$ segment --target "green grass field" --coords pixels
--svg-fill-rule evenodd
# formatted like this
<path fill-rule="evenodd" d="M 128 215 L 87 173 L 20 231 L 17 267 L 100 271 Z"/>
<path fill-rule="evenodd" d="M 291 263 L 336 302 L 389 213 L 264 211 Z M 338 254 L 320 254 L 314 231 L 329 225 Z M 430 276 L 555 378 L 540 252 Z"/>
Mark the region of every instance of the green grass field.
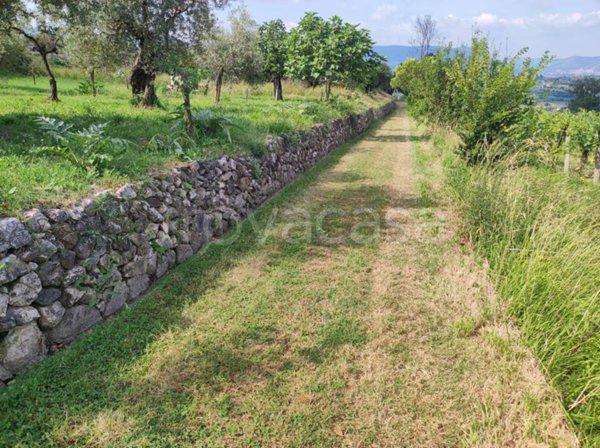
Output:
<path fill-rule="evenodd" d="M 0 215 L 13 214 L 30 207 L 55 205 L 77 199 L 95 189 L 111 188 L 128 181 L 142 178 L 150 170 L 180 161 L 182 157 L 167 148 L 160 150 L 147 144 L 155 137 L 173 135 L 173 112 L 182 102 L 180 95 L 166 90 L 166 78 L 160 78 L 157 84 L 162 108 L 146 110 L 135 107 L 130 103 L 131 95 L 124 82 L 102 81 L 103 91 L 97 98 L 78 93 L 80 79 L 65 71 L 66 76 L 58 78 L 60 103 L 47 102 L 47 80 L 39 77 L 35 85 L 30 77 L 0 77 Z M 278 135 L 306 129 L 315 124 L 380 105 L 390 98 L 380 94 L 370 96 L 337 89 L 335 100 L 330 103 L 321 103 L 321 89 L 311 89 L 295 83 L 288 83 L 284 86 L 285 102 L 277 103 L 271 97 L 272 86 L 268 84 L 251 87 L 240 85 L 226 85 L 221 105 L 214 105 L 211 93 L 207 96 L 196 94 L 192 100 L 193 107 L 206 108 L 227 116 L 233 121 L 230 143 L 225 131 L 209 137 L 202 137 L 191 146 L 188 141 L 186 157 L 196 159 L 209 159 L 225 154 L 246 154 L 250 148 L 263 145 L 267 135 Z M 109 169 L 100 176 L 91 177 L 86 171 L 60 158 L 35 154 L 36 147 L 51 144 L 49 136 L 41 131 L 35 120 L 41 116 L 51 117 L 73 124 L 76 130 L 95 124 L 108 123 L 107 136 L 131 140 L 135 144 L 110 163 Z"/>

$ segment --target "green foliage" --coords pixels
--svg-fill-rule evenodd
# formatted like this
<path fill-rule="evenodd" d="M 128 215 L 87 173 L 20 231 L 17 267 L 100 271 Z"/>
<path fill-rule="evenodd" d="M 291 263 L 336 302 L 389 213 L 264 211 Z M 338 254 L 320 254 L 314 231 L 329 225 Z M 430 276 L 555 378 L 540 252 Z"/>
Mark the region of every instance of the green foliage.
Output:
<path fill-rule="evenodd" d="M 470 163 L 480 163 L 486 160 L 501 158 L 507 155 L 512 147 L 499 145 L 507 136 L 509 130 L 534 106 L 531 91 L 540 73 L 551 59 L 546 55 L 536 67 L 527 58 L 519 72 L 515 70 L 518 60 L 524 56 L 525 50 L 520 51 L 513 58 L 500 60 L 491 49 L 487 39 L 477 36 L 473 38 L 468 55 L 465 51 L 451 52 L 450 47 L 441 51 L 436 55 L 419 60 L 409 60 L 398 67 L 392 86 L 407 94 L 411 111 L 416 115 L 442 125 L 453 126 L 463 142 L 458 151 Z"/>
<path fill-rule="evenodd" d="M 283 21 L 279 19 L 262 24 L 258 30 L 259 36 L 258 44 L 262 53 L 263 61 L 263 70 L 265 74 L 269 79 L 273 79 L 277 77 L 282 78 L 285 74 L 285 65 L 287 57 L 287 33 L 285 25 Z"/>
<path fill-rule="evenodd" d="M 108 123 L 95 124 L 76 132 L 72 130 L 73 125 L 56 119 L 45 117 L 39 117 L 36 121 L 41 129 L 54 140 L 54 145 L 37 147 L 35 153 L 63 158 L 79 168 L 84 170 L 92 177 L 102 175 L 109 167 L 116 157 L 123 153 L 131 143 L 127 140 L 107 137 L 105 133 Z"/>
<path fill-rule="evenodd" d="M 536 161 L 551 165 L 562 161 L 560 156 L 567 151 L 573 154 L 580 154 L 581 158 L 580 171 L 584 168 L 590 154 L 596 151 L 600 143 L 599 135 L 600 129 L 600 113 L 591 111 L 580 111 L 574 114 L 569 111 L 551 112 L 536 108 L 530 108 L 508 129 L 505 137 L 502 142 L 502 146 L 510 148 L 510 152 L 527 155 L 529 161 Z"/>
<path fill-rule="evenodd" d="M 27 45 L 23 39 L 15 36 L 2 36 L 0 39 L 0 72 L 5 74 L 10 73 L 26 74 L 31 71 L 32 60 L 27 49 Z"/>
<path fill-rule="evenodd" d="M 581 433 L 581 442 L 586 446 L 598 446 L 600 430 L 600 335 L 598 325 L 600 318 L 600 307 L 598 285 L 600 281 L 600 258 L 598 254 L 600 235 L 598 231 L 600 191 L 591 184 L 585 184 L 541 168 L 511 169 L 502 163 L 491 166 L 468 167 L 464 162 L 453 160 L 448 166 L 450 185 L 468 232 L 480 254 L 489 260 L 492 276 L 497 281 L 499 294 L 505 299 L 528 345 L 543 364 L 548 377 L 559 392 L 567 411 Z"/>
<path fill-rule="evenodd" d="M 147 147 L 152 151 L 169 154 L 174 156 L 180 160 L 191 160 L 197 157 L 197 147 L 195 142 L 184 132 L 180 130 L 176 130 L 176 131 L 164 134 L 157 134 L 152 137 L 148 143 Z"/>
<path fill-rule="evenodd" d="M 365 86 L 365 74 L 377 69 L 378 64 L 383 61 L 382 57 L 373 51 L 373 42 L 368 31 L 343 21 L 340 17 L 336 16 L 327 21 L 313 12 L 306 14 L 297 27 L 290 32 L 288 40 L 288 51 L 287 72 L 292 78 L 305 81 L 312 85 L 316 85 L 325 82 L 336 82 Z"/>
<path fill-rule="evenodd" d="M 600 119 L 600 114 L 597 112 L 583 110 L 577 113 L 571 121 L 570 131 L 571 141 L 572 146 L 585 155 L 595 152 L 599 145 Z"/>
<path fill-rule="evenodd" d="M 363 88 L 368 92 L 377 90 L 381 90 L 387 92 L 391 92 L 391 82 L 393 74 L 387 62 L 374 63 L 370 70 L 365 71 L 363 80 L 361 82 Z"/>
<path fill-rule="evenodd" d="M 232 143 L 231 131 L 235 124 L 233 120 L 228 116 L 218 111 L 214 111 L 209 109 L 196 109 L 192 111 L 192 121 L 195 128 L 200 135 L 207 137 L 212 137 L 217 136 L 222 133 L 226 135 L 229 142 Z M 175 128 L 180 128 L 185 125 L 184 111 L 180 108 L 173 112 L 173 114 L 176 120 Z"/>
<path fill-rule="evenodd" d="M 84 95 L 91 94 L 93 90 L 93 86 L 91 81 L 89 80 L 82 80 L 84 81 L 80 81 L 77 88 L 77 92 L 82 95 Z M 95 88 L 97 93 L 103 93 L 104 91 L 104 84 L 96 84 Z"/>
<path fill-rule="evenodd" d="M 575 80 L 572 86 L 572 93 L 576 96 L 570 101 L 569 107 L 572 111 L 585 110 L 600 111 L 600 79 L 591 77 L 587 77 Z"/>
<path fill-rule="evenodd" d="M 108 38 L 109 32 L 96 26 L 79 26 L 75 25 L 70 27 L 66 38 L 65 49 L 68 59 L 70 65 L 76 67 L 80 68 L 90 75 L 94 71 L 114 69 L 125 60 L 123 46 L 117 46 Z M 91 84 L 90 82 L 90 90 L 86 93 L 92 93 Z"/>
<path fill-rule="evenodd" d="M 222 70 L 224 79 L 235 82 L 240 81 L 251 83 L 259 82 L 262 78 L 262 56 L 258 44 L 258 25 L 252 18 L 246 8 L 242 8 L 233 12 L 230 18 L 230 30 L 217 29 L 205 45 L 205 50 L 202 55 L 202 62 L 214 77 L 217 77 Z"/>

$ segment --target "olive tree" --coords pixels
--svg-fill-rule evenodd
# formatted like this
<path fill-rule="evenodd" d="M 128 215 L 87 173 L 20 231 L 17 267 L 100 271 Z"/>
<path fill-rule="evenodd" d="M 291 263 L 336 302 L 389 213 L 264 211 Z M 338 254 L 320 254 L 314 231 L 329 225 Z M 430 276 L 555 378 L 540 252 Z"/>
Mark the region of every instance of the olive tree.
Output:
<path fill-rule="evenodd" d="M 0 29 L 6 34 L 16 34 L 22 36 L 31 44 L 31 48 L 40 55 L 49 81 L 50 88 L 49 99 L 53 101 L 59 101 L 57 82 L 49 61 L 49 55 L 58 53 L 62 37 L 60 11 L 54 8 L 34 2 L 25 2 L 18 0 L 0 0 Z"/>
<path fill-rule="evenodd" d="M 79 26 L 75 25 L 68 29 L 65 45 L 65 51 L 68 57 L 70 63 L 84 70 L 88 74 L 91 85 L 92 96 L 96 97 L 97 93 L 96 72 L 101 69 L 105 70 L 115 67 L 121 62 L 123 62 L 122 53 L 122 46 L 111 46 L 111 42 L 107 37 L 106 31 L 98 27 L 88 26 Z"/>
<path fill-rule="evenodd" d="M 287 33 L 285 25 L 282 20 L 278 19 L 263 24 L 259 29 L 259 45 L 262 55 L 264 64 L 263 68 L 265 76 L 269 78 L 273 83 L 274 87 L 274 98 L 279 101 L 283 99 L 282 79 L 285 75 L 285 65 L 287 58 Z"/>
<path fill-rule="evenodd" d="M 226 30 L 222 28 L 217 29 L 207 43 L 204 51 L 203 58 L 205 64 L 213 75 L 215 79 L 215 102 L 219 103 L 221 98 L 222 86 L 225 79 L 253 83 L 262 79 L 262 59 L 258 43 L 258 25 L 252 18 L 246 8 L 241 8 L 230 15 L 230 29 Z"/>
<path fill-rule="evenodd" d="M 86 26 L 100 26 L 108 31 L 109 36 L 116 45 L 120 43 L 134 46 L 136 54 L 131 70 L 129 81 L 134 95 L 144 95 L 141 104 L 145 107 L 153 107 L 156 103 L 155 80 L 157 73 L 165 71 L 165 64 L 169 63 L 170 53 L 178 50 L 180 41 L 192 46 L 203 39 L 215 23 L 214 8 L 224 7 L 230 0 L 43 0 L 64 7 L 68 10 L 71 21 Z"/>

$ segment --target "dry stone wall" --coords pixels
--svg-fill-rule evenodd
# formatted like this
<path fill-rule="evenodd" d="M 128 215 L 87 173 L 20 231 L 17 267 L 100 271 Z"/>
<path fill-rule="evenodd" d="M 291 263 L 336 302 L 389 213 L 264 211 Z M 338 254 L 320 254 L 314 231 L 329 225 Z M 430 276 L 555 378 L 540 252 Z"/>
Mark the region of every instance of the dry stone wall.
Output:
<path fill-rule="evenodd" d="M 269 141 L 270 151 L 259 160 L 241 157 L 224 157 L 218 160 L 191 163 L 138 184 L 127 185 L 112 193 L 104 193 L 71 207 L 28 211 L 20 218 L 0 218 L 0 386 L 94 326 L 146 292 L 152 283 L 220 236 L 268 199 L 311 167 L 334 148 L 366 130 L 372 122 L 391 112 L 395 105 L 391 103 L 379 109 L 312 127 L 294 144 L 280 137 Z"/>

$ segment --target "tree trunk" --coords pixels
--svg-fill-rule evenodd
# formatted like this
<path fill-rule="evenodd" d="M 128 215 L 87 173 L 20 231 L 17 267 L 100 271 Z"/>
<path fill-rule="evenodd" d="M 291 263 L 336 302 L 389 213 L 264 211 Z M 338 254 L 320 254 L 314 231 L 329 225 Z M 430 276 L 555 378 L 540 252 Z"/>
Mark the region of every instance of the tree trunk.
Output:
<path fill-rule="evenodd" d="M 204 96 L 207 96 L 209 90 L 210 84 L 210 80 L 207 80 L 205 85 L 203 87 L 202 91 Z"/>
<path fill-rule="evenodd" d="M 584 176 L 585 167 L 587 166 L 589 159 L 589 151 L 585 150 L 584 150 L 581 155 L 579 171 L 580 176 Z"/>
<path fill-rule="evenodd" d="M 570 137 L 566 136 L 566 150 L 564 162 L 563 170 L 566 175 L 570 172 Z"/>
<path fill-rule="evenodd" d="M 97 91 L 95 75 L 95 69 L 91 69 L 90 72 L 90 77 L 92 89 L 92 93 L 93 97 L 96 97 L 97 95 Z"/>
<path fill-rule="evenodd" d="M 594 167 L 595 165 L 594 174 L 594 183 L 597 184 L 600 182 L 600 146 L 599 146 L 595 154 L 594 161 Z"/>
<path fill-rule="evenodd" d="M 332 84 L 331 79 L 327 79 L 326 83 L 326 87 L 325 92 L 326 101 L 329 101 L 331 96 L 331 90 Z"/>
<path fill-rule="evenodd" d="M 56 79 L 52 72 L 47 58 L 47 54 L 41 50 L 40 53 L 49 79 L 50 89 L 50 93 L 48 99 L 52 101 L 58 102 L 59 101 L 57 89 L 57 84 Z"/>
<path fill-rule="evenodd" d="M 129 83 L 131 86 L 133 95 L 137 95 L 144 94 L 142 105 L 143 107 L 150 108 L 156 106 L 157 99 L 154 86 L 155 74 L 147 72 L 142 61 L 140 56 L 138 56 L 131 72 Z"/>
<path fill-rule="evenodd" d="M 218 74 L 216 78 L 215 97 L 215 103 L 220 103 L 222 86 L 224 73 L 224 68 L 220 68 Z"/>
<path fill-rule="evenodd" d="M 184 104 L 184 109 L 186 124 L 186 130 L 188 134 L 191 138 L 195 138 L 196 136 L 191 106 L 190 93 L 189 89 L 184 88 L 182 94 L 183 92 Z"/>
<path fill-rule="evenodd" d="M 282 79 L 279 76 L 274 79 L 274 98 L 278 101 L 283 101 L 282 83 Z"/>
<path fill-rule="evenodd" d="M 31 73 L 33 81 L 33 85 L 36 85 L 36 79 L 35 68 L 32 61 L 31 66 Z"/>
<path fill-rule="evenodd" d="M 151 108 L 155 106 L 157 102 L 157 97 L 155 91 L 155 87 L 154 82 L 152 82 L 145 86 L 144 94 L 143 98 L 142 105 L 145 108 Z"/>

